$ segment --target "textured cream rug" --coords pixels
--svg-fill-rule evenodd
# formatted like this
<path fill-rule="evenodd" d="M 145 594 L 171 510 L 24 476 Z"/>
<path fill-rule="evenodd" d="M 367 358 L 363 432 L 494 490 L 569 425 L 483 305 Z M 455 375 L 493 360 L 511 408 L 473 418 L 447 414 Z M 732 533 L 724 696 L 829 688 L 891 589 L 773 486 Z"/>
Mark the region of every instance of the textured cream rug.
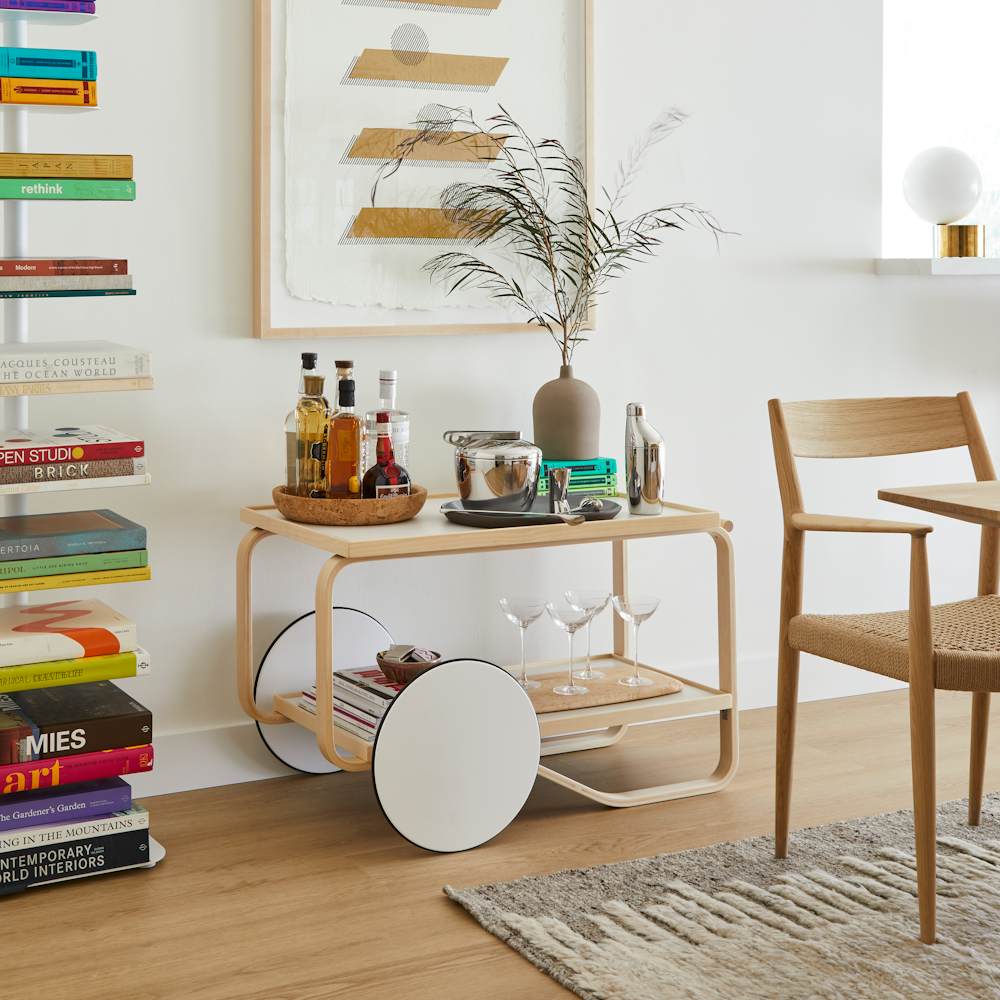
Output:
<path fill-rule="evenodd" d="M 769 837 L 593 868 L 445 892 L 487 929 L 584 1000 L 797 1000 L 917 1000 L 1000 998 L 1000 795 L 985 802 L 982 827 L 967 827 L 964 802 L 947 803 L 939 811 L 939 943 L 931 948 L 918 943 L 911 814 L 903 812 L 795 832 L 788 862 L 775 862 Z"/>

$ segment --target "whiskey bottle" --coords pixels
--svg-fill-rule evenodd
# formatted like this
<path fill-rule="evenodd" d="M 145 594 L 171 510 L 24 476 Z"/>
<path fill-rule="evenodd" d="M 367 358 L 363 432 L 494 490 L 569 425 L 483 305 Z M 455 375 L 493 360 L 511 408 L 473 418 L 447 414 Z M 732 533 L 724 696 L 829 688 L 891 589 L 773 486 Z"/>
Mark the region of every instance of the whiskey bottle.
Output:
<path fill-rule="evenodd" d="M 298 438 L 297 409 L 293 408 L 286 417 L 285 426 L 286 452 L 286 484 L 288 492 L 294 494 L 298 492 L 299 481 L 298 476 Z M 305 380 L 306 376 L 314 373 L 318 357 L 316 353 L 302 353 L 301 358 L 302 366 L 300 374 L 298 393 L 300 400 L 305 394 Z"/>
<path fill-rule="evenodd" d="M 338 407 L 329 420 L 326 460 L 326 488 L 328 497 L 347 498 L 361 498 L 361 450 L 362 428 L 361 420 L 355 413 L 355 383 L 353 379 L 340 377 L 338 381 Z M 338 361 L 338 375 L 347 369 Z"/>
<path fill-rule="evenodd" d="M 296 407 L 297 494 L 308 497 L 321 497 L 325 495 L 326 485 L 324 466 L 329 408 L 328 400 L 323 396 L 325 376 L 315 374 L 314 369 L 309 369 L 303 376 L 303 392 Z"/>
<path fill-rule="evenodd" d="M 394 496 L 408 495 L 411 491 L 410 477 L 405 468 L 396 462 L 391 434 L 391 415 L 388 410 L 377 413 L 376 431 L 375 461 L 365 474 L 362 486 L 363 497 L 367 499 L 379 499 Z"/>
<path fill-rule="evenodd" d="M 409 414 L 396 408 L 396 397 L 398 377 L 396 370 L 381 370 L 379 381 L 379 400 L 377 408 L 366 413 L 365 422 L 365 443 L 364 468 L 367 469 L 376 463 L 376 447 L 378 432 L 377 426 L 379 414 L 384 412 L 389 414 L 390 432 L 395 458 L 400 465 L 407 467 L 409 462 L 408 449 L 410 437 Z"/>

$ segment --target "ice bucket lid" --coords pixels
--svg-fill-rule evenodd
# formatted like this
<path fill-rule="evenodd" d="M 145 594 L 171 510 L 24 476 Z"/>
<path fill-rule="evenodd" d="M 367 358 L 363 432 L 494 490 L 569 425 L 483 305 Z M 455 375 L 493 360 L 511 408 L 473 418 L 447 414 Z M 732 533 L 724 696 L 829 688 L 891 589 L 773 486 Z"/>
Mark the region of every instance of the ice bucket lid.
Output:
<path fill-rule="evenodd" d="M 534 444 L 522 438 L 520 432 L 512 431 L 449 431 L 444 434 L 444 440 L 456 447 L 461 455 L 470 460 L 483 459 L 494 461 L 500 460 L 505 461 L 529 459 L 537 461 L 541 459 L 541 450 Z"/>

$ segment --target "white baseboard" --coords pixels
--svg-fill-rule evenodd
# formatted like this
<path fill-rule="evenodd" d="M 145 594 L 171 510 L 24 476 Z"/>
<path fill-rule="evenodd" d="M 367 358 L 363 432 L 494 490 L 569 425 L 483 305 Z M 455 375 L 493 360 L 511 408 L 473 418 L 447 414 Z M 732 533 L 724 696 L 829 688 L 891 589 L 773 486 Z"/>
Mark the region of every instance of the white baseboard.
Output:
<path fill-rule="evenodd" d="M 294 773 L 278 762 L 263 744 L 253 723 L 240 723 L 204 730 L 155 735 L 155 763 L 153 772 L 129 777 L 137 798 L 284 776 Z M 800 683 L 800 700 L 807 701 L 830 699 L 902 687 L 899 683 L 859 670 L 803 656 Z M 742 659 L 739 669 L 739 706 L 741 710 L 773 706 L 775 702 L 776 671 L 774 655 L 760 655 Z M 675 666 L 678 673 L 698 682 L 714 685 L 717 677 L 715 664 L 696 663 L 685 667 Z"/>

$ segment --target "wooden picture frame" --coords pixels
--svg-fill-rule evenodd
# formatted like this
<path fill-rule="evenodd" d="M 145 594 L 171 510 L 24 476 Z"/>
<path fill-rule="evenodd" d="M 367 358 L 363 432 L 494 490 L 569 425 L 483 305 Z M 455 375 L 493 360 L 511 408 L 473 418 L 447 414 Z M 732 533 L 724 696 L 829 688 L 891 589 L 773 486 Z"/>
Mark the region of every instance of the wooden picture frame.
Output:
<path fill-rule="evenodd" d="M 540 331 L 538 325 L 517 323 L 446 323 L 416 324 L 409 322 L 394 324 L 330 326 L 275 326 L 272 308 L 272 261 L 273 239 L 272 198 L 272 44 L 273 0 L 254 0 L 254 71 L 252 165 L 252 203 L 253 335 L 259 339 L 298 339 L 350 337 L 491 334 Z M 584 61 L 584 106 L 585 124 L 584 160 L 589 178 L 594 164 L 593 95 L 593 0 L 579 0 L 583 7 Z"/>

